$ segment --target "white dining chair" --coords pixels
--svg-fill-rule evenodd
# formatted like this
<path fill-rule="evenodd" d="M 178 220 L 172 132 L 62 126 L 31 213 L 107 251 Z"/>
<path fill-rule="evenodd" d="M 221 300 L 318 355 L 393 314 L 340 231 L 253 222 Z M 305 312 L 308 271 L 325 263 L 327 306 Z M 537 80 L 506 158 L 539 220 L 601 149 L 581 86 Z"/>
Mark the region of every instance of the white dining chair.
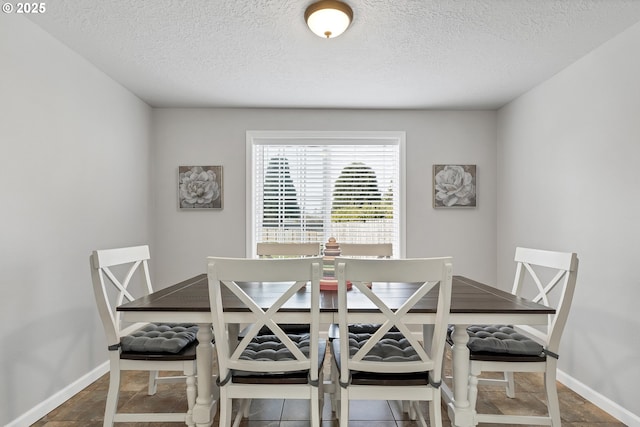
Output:
<path fill-rule="evenodd" d="M 417 401 L 428 401 L 430 427 L 442 427 L 441 400 L 441 372 L 451 300 L 452 272 L 452 258 L 445 257 L 425 259 L 361 259 L 337 258 L 339 338 L 332 340 L 331 349 L 333 358 L 332 377 L 338 390 L 335 410 L 341 426 L 348 426 L 350 400 L 399 400 L 410 402 L 408 410 L 412 418 L 417 417 L 421 425 L 426 427 L 427 423 Z M 376 295 L 376 283 L 370 289 L 366 282 L 389 282 L 416 283 L 417 287 L 398 307 L 390 308 Z M 349 297 L 371 304 L 371 315 L 381 316 L 381 325 L 374 333 L 361 335 L 348 332 L 349 325 L 361 319 L 349 307 Z M 422 312 L 418 315 L 409 312 L 433 290 L 429 297 L 435 300 L 435 311 L 430 313 Z M 422 343 L 410 330 L 410 325 L 430 325 L 430 334 L 422 337 Z M 347 280 L 352 282 L 354 290 L 347 292 Z"/>
<path fill-rule="evenodd" d="M 310 418 L 313 427 L 319 427 L 323 397 L 323 383 L 322 366 L 326 349 L 326 341 L 319 338 L 319 285 L 321 266 L 321 257 L 278 259 L 248 259 L 208 257 L 209 295 L 219 371 L 220 403 L 220 427 L 230 427 L 233 398 L 242 400 L 234 425 L 238 425 L 243 416 L 247 415 L 250 399 L 305 399 L 310 401 Z M 311 303 L 308 311 L 300 315 L 298 320 L 308 327 L 309 333 L 289 334 L 280 326 L 291 314 L 281 308 L 299 293 L 305 291 L 311 294 Z M 222 304 L 222 293 L 232 293 L 254 317 L 243 338 L 238 341 L 230 338 L 229 329 L 238 321 L 233 318 L 238 308 L 226 311 Z M 242 282 L 259 282 L 267 290 L 271 283 L 280 287 L 277 294 L 267 291 L 269 307 L 263 308 L 265 301 L 257 302 L 242 290 Z M 259 335 L 260 330 L 266 326 L 273 335 Z"/>
<path fill-rule="evenodd" d="M 115 308 L 124 303 L 135 299 L 134 288 L 138 288 L 139 296 L 153 292 L 148 267 L 149 249 L 147 245 L 141 246 L 92 251 L 90 263 L 94 293 L 99 314 L 106 334 L 110 366 L 110 377 L 103 426 L 112 426 L 114 422 L 181 422 L 193 427 L 192 413 L 196 398 L 196 343 L 197 325 L 189 324 L 151 324 L 147 323 L 125 324 L 121 319 L 121 315 Z M 186 395 L 187 411 L 183 413 L 141 413 L 117 412 L 120 387 L 121 371 L 149 371 L 149 395 L 155 394 L 159 382 L 186 382 Z M 159 371 L 181 371 L 185 376 L 158 376 Z"/>
<path fill-rule="evenodd" d="M 391 258 L 393 255 L 393 245 L 390 243 L 339 243 L 341 257 L 362 258 Z M 350 332 L 359 333 L 373 333 L 379 326 L 378 324 L 359 324 L 349 325 Z M 339 332 L 338 325 L 334 323 L 329 326 L 328 333 L 328 337 L 330 341 L 339 336 Z"/>
<path fill-rule="evenodd" d="M 256 244 L 257 254 L 258 258 L 270 258 L 293 257 L 309 257 L 321 255 L 321 242 L 309 243 L 288 243 L 266 242 L 261 242 Z"/>
<path fill-rule="evenodd" d="M 391 258 L 393 255 L 393 245 L 390 243 L 340 243 L 341 256 L 346 257 L 361 257 L 384 258 Z"/>
<path fill-rule="evenodd" d="M 320 242 L 302 243 L 261 242 L 256 245 L 258 258 L 271 258 L 275 259 L 288 258 L 311 257 L 316 257 L 322 255 L 322 246 Z M 287 333 L 303 333 L 309 331 L 308 325 L 294 324 L 280 325 Z M 269 334 L 272 332 L 264 326 L 258 334 Z M 239 339 L 245 336 L 246 328 L 239 333 Z"/>
<path fill-rule="evenodd" d="M 470 351 L 470 376 L 469 399 L 472 408 L 476 407 L 478 392 L 478 385 L 494 385 L 506 387 L 507 397 L 515 397 L 514 372 L 539 372 L 544 374 L 544 382 L 548 415 L 541 416 L 508 414 L 476 414 L 477 423 L 523 424 L 560 426 L 561 420 L 556 381 L 557 362 L 559 355 L 560 339 L 569 314 L 575 288 L 578 268 L 578 259 L 575 253 L 560 252 L 517 247 L 515 254 L 516 270 L 512 293 L 517 295 L 556 309 L 555 314 L 550 314 L 547 325 L 540 327 L 529 325 L 473 325 L 466 329 L 469 336 L 468 347 Z M 503 378 L 480 378 L 482 372 L 496 372 L 503 373 Z M 448 343 L 452 345 L 450 337 Z"/>

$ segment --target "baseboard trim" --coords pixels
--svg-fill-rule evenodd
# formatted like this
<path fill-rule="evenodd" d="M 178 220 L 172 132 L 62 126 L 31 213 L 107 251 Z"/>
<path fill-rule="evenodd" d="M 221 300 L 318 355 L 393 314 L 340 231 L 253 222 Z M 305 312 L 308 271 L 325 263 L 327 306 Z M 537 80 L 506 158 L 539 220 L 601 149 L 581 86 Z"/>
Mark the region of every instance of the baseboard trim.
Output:
<path fill-rule="evenodd" d="M 628 426 L 640 426 L 640 416 L 631 412 L 623 407 L 572 377 L 562 371 L 558 370 L 557 375 L 557 380 L 595 405 Z"/>
<path fill-rule="evenodd" d="M 109 371 L 109 362 L 107 361 L 58 392 L 53 395 L 14 420 L 8 423 L 5 427 L 22 427 L 26 425 L 31 425 L 62 404 L 79 392 L 91 384 Z"/>
<path fill-rule="evenodd" d="M 31 425 L 62 404 L 105 374 L 109 371 L 109 362 L 105 362 L 93 370 L 31 409 L 16 419 L 8 423 L 5 427 L 21 427 L 27 425 Z M 557 380 L 583 397 L 628 426 L 640 426 L 640 416 L 633 413 L 560 370 L 557 371 Z"/>

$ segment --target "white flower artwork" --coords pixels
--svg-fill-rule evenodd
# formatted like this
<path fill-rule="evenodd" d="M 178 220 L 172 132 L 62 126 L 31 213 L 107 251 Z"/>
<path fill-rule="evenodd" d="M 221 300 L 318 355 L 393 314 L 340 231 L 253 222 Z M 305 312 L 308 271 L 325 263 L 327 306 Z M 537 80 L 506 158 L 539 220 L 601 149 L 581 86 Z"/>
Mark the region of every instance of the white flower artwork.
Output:
<path fill-rule="evenodd" d="M 183 209 L 222 209 L 222 166 L 179 166 L 179 180 L 178 185 L 179 207 Z"/>
<path fill-rule="evenodd" d="M 476 165 L 433 165 L 433 204 L 434 208 L 449 207 L 476 207 L 476 192 L 477 188 L 476 179 Z"/>

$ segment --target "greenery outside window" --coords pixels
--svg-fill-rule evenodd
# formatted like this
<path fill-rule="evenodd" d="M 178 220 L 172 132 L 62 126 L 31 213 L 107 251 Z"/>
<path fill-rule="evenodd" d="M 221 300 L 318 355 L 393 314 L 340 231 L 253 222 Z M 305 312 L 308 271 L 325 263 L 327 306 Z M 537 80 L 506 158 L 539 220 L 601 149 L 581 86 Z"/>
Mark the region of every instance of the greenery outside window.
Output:
<path fill-rule="evenodd" d="M 395 257 L 404 256 L 404 132 L 306 132 L 284 131 L 248 131 L 247 136 L 247 168 L 250 174 L 247 186 L 249 213 L 247 220 L 247 256 L 254 256 L 257 242 L 326 242 L 329 237 L 335 237 L 339 243 L 392 243 Z"/>

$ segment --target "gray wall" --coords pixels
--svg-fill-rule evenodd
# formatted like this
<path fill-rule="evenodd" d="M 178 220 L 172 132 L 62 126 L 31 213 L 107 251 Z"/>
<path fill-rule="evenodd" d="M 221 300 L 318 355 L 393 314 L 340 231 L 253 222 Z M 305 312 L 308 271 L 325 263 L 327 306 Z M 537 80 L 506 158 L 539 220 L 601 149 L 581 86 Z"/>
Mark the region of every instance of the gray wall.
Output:
<path fill-rule="evenodd" d="M 167 284 L 205 271 L 205 257 L 209 255 L 228 256 L 245 256 L 246 196 L 246 151 L 245 134 L 247 130 L 283 130 L 406 131 L 407 223 L 406 255 L 410 257 L 452 255 L 456 274 L 465 274 L 491 283 L 495 281 L 496 197 L 495 186 L 496 154 L 496 114 L 492 111 L 441 111 L 285 110 L 243 109 L 154 109 L 153 122 L 154 145 L 153 149 L 154 239 L 154 269 L 158 282 Z M 224 209 L 220 211 L 180 211 L 177 206 L 177 170 L 179 165 L 222 165 L 224 174 Z M 474 209 L 432 209 L 432 167 L 434 163 L 477 164 L 478 186 L 478 207 Z"/>
<path fill-rule="evenodd" d="M 627 425 L 640 425 L 640 401 L 637 390 L 640 379 L 640 351 L 638 305 L 640 298 L 640 276 L 637 269 L 640 237 L 640 177 L 638 170 L 640 151 L 640 24 L 637 24 L 499 111 L 498 166 L 498 249 L 497 254 L 499 283 L 506 284 L 511 280 L 514 246 L 521 245 L 577 252 L 580 260 L 576 293 L 560 352 L 559 367 L 568 377 L 559 377 L 590 398 L 595 392 L 604 395 L 598 402 L 626 416 Z"/>
<path fill-rule="evenodd" d="M 149 155 L 151 108 L 22 16 L 0 14 L 0 192 L 2 199 L 0 213 L 0 395 L 0 425 L 4 425 L 28 412 L 36 413 L 48 409 L 42 403 L 58 393 L 63 397 L 72 392 L 79 379 L 92 372 L 107 359 L 104 335 L 96 309 L 90 280 L 88 258 L 92 249 L 147 242 L 150 236 Z"/>

